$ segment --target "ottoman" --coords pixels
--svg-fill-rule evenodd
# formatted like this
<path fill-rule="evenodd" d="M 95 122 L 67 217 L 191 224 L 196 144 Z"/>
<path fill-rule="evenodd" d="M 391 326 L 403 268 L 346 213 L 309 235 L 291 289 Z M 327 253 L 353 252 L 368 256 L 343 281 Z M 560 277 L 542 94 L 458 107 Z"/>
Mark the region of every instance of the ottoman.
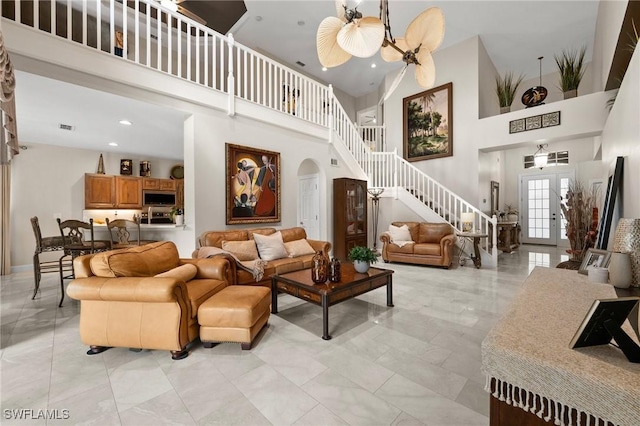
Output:
<path fill-rule="evenodd" d="M 197 317 L 200 328 L 200 338 L 205 348 L 212 348 L 215 343 L 226 342 L 240 342 L 243 350 L 250 349 L 254 338 L 267 323 L 270 313 L 271 289 L 261 286 L 252 286 L 232 285 L 225 288 L 212 296 L 199 306 Z"/>

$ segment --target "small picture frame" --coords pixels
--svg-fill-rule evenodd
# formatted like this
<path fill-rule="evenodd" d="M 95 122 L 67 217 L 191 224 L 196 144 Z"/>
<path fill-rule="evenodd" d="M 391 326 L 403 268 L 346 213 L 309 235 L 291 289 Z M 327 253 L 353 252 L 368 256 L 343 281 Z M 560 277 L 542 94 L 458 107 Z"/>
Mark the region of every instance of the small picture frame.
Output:
<path fill-rule="evenodd" d="M 599 267 L 604 268 L 608 266 L 610 259 L 611 253 L 605 250 L 590 248 L 584 256 L 578 272 L 579 273 L 584 275 L 588 275 L 588 267 Z"/>
<path fill-rule="evenodd" d="M 132 175 L 132 159 L 121 159 L 120 162 L 120 174 L 123 175 Z"/>

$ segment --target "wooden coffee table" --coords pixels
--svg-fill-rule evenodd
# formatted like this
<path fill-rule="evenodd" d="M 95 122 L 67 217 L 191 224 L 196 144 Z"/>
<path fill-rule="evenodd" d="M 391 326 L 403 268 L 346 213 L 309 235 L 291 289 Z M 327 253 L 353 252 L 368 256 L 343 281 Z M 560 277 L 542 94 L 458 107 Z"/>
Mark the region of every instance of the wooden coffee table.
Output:
<path fill-rule="evenodd" d="M 392 292 L 392 277 L 393 271 L 371 267 L 367 273 L 359 273 L 355 271 L 352 264 L 345 262 L 342 266 L 342 281 L 335 283 L 327 282 L 323 284 L 315 284 L 311 279 L 311 271 L 308 269 L 272 276 L 272 304 L 271 313 L 278 314 L 277 301 L 278 292 L 283 292 L 322 307 L 323 311 L 323 332 L 322 339 L 327 340 L 331 339 L 328 328 L 328 307 L 383 286 L 387 286 L 387 306 L 393 307 Z"/>

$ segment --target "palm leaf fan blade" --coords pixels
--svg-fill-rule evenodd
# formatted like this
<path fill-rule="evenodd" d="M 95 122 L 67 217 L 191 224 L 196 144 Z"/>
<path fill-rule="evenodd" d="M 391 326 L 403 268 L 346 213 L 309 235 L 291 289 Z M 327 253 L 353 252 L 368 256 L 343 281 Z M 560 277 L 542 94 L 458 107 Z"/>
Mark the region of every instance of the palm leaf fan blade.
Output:
<path fill-rule="evenodd" d="M 382 47 L 380 51 L 382 59 L 387 62 L 393 62 L 397 61 L 402 60 L 403 54 L 397 50 L 390 45 Z M 409 49 L 407 44 L 404 38 L 396 38 L 395 45 L 404 52 Z"/>
<path fill-rule="evenodd" d="M 347 0 L 335 0 L 335 6 L 337 15 L 335 15 L 345 23 L 347 22 L 345 15 L 346 1 Z"/>
<path fill-rule="evenodd" d="M 384 25 L 378 18 L 372 17 L 365 17 L 346 25 L 338 32 L 337 39 L 339 46 L 345 51 L 354 56 L 365 58 L 373 56 L 380 48 L 384 39 L 385 31 Z"/>
<path fill-rule="evenodd" d="M 317 38 L 316 42 L 318 57 L 321 64 L 326 67 L 333 67 L 341 65 L 349 60 L 352 55 L 344 51 L 337 43 L 337 35 L 344 25 L 344 24 L 339 18 L 333 17 L 326 17 L 320 24 L 317 33 Z"/>
<path fill-rule="evenodd" d="M 416 56 L 416 58 L 420 64 L 416 66 L 415 75 L 417 83 L 422 87 L 428 89 L 434 86 L 435 80 L 435 64 L 432 55 L 428 49 L 421 49 Z"/>
<path fill-rule="evenodd" d="M 399 85 L 403 78 L 407 70 L 408 66 L 408 64 L 406 64 L 394 79 L 386 93 L 384 94 L 379 103 L 380 104 L 388 100 L 388 99 L 393 93 Z"/>
<path fill-rule="evenodd" d="M 413 49 L 420 46 L 421 50 L 425 48 L 432 52 L 436 50 L 443 41 L 445 29 L 445 25 L 444 16 L 440 8 L 434 7 L 425 10 L 412 21 L 407 28 L 405 38 L 408 45 Z"/>

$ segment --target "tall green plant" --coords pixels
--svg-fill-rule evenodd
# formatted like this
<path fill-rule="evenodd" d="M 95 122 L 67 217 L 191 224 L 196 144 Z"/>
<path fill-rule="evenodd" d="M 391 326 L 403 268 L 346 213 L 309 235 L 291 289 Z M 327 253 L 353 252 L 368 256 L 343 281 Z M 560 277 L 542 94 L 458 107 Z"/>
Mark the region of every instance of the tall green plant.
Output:
<path fill-rule="evenodd" d="M 584 46 L 579 50 L 564 50 L 561 55 L 554 55 L 555 60 L 560 74 L 560 89 L 564 92 L 572 90 L 577 90 L 585 71 L 584 59 L 586 51 L 586 46 Z"/>
<path fill-rule="evenodd" d="M 500 107 L 507 107 L 511 106 L 515 96 L 516 91 L 523 80 L 525 76 L 521 74 L 519 77 L 515 78 L 512 72 L 507 72 L 503 78 L 499 75 L 496 76 L 496 93 L 498 97 Z"/>

